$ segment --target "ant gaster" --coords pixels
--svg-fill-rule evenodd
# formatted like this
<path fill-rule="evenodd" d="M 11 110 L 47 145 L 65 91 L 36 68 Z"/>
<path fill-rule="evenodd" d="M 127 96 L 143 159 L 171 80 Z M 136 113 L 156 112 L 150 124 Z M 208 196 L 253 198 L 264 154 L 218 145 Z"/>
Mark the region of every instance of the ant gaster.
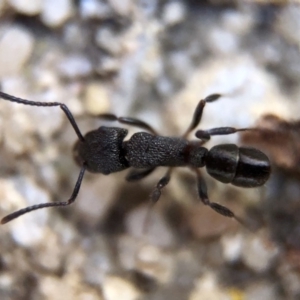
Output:
<path fill-rule="evenodd" d="M 78 127 L 73 116 L 65 104 L 57 102 L 37 102 L 19 98 L 0 92 L 0 98 L 21 104 L 44 107 L 58 106 L 63 110 L 79 138 L 74 147 L 74 160 L 82 167 L 70 199 L 64 202 L 43 203 L 24 208 L 8 215 L 1 220 L 2 225 L 28 212 L 46 207 L 65 206 L 72 204 L 77 197 L 85 171 L 96 173 L 108 174 L 121 171 L 130 167 L 134 168 L 126 176 L 126 181 L 137 181 L 149 175 L 156 167 L 163 166 L 168 167 L 168 171 L 158 182 L 150 196 L 151 204 L 156 203 L 160 198 L 162 189 L 168 184 L 173 167 L 188 166 L 196 173 L 198 192 L 201 201 L 223 216 L 235 218 L 240 221 L 230 209 L 209 200 L 206 184 L 200 172 L 199 168 L 206 166 L 207 171 L 213 178 L 224 183 L 230 183 L 236 186 L 249 188 L 261 186 L 268 180 L 271 171 L 269 159 L 265 154 L 254 148 L 239 147 L 234 144 L 223 144 L 217 145 L 208 150 L 202 145 L 209 140 L 211 136 L 232 134 L 241 131 L 249 130 L 250 128 L 237 129 L 232 127 L 220 127 L 207 130 L 198 130 L 195 134 L 198 140 L 187 141 L 187 136 L 199 125 L 205 104 L 220 99 L 221 94 L 213 94 L 200 101 L 195 110 L 191 123 L 185 133 L 180 137 L 167 137 L 158 135 L 154 129 L 146 123 L 137 119 L 125 117 L 118 117 L 112 114 L 102 114 L 97 117 L 141 128 L 147 131 L 135 133 L 128 141 L 123 141 L 129 130 L 117 127 L 101 127 L 88 133 L 83 137 Z"/>

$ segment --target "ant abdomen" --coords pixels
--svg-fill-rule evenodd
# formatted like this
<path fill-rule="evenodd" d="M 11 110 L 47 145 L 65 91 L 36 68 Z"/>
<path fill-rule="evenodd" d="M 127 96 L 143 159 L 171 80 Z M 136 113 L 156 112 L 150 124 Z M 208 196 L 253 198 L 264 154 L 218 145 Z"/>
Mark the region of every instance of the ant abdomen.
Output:
<path fill-rule="evenodd" d="M 230 183 L 236 186 L 245 187 L 257 187 L 263 185 L 268 179 L 270 175 L 270 163 L 268 157 L 260 151 L 254 148 L 239 147 L 234 144 L 220 144 L 222 145 L 217 145 L 210 149 L 205 159 L 207 171 L 212 177 L 224 183 Z"/>

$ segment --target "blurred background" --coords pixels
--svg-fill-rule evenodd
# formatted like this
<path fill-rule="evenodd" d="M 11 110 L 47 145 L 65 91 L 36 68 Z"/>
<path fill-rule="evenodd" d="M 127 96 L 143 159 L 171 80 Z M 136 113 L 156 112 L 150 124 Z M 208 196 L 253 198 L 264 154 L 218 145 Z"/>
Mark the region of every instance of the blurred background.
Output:
<path fill-rule="evenodd" d="M 258 127 L 260 131 L 212 138 L 207 147 L 220 143 L 234 143 L 254 146 L 268 154 L 272 163 L 272 176 L 264 187 L 252 189 L 244 189 L 222 184 L 202 172 L 207 182 L 210 199 L 227 206 L 244 219 L 248 227 L 219 215 L 202 204 L 197 195 L 195 176 L 188 168 L 178 168 L 152 211 L 146 232 L 142 229 L 149 203 L 149 193 L 167 170 L 160 168 L 139 183 L 125 182 L 126 171 L 110 175 L 86 174 L 78 198 L 72 206 L 35 211 L 0 227 L 0 299 L 99 300 L 140 300 L 180 299 L 197 300 L 262 300 L 300 299 L 300 113 L 300 7 L 296 1 L 146 0 L 0 0 L 0 70 L 1 90 L 12 95 L 36 101 L 56 101 L 65 103 L 73 113 L 83 134 L 102 125 L 121 126 L 99 120 L 92 116 L 106 112 L 143 119 L 163 135 L 180 135 L 186 130 L 199 100 L 212 93 L 221 93 L 223 97 L 205 107 L 201 129 L 224 126 L 238 127 Z M 73 160 L 72 149 L 77 137 L 61 109 L 30 107 L 0 100 L 0 218 L 25 206 L 43 202 L 67 200 L 71 194 L 80 169 Z M 130 128 L 130 135 L 139 130 Z"/>

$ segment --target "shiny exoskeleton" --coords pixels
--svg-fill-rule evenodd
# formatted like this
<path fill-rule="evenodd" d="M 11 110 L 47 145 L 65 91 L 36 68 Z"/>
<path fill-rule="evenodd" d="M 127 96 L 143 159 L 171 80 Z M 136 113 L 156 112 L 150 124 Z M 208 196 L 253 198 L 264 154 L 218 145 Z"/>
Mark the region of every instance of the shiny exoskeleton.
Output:
<path fill-rule="evenodd" d="M 209 140 L 211 136 L 232 134 L 239 131 L 254 130 L 250 128 L 237 129 L 232 127 L 221 127 L 208 130 L 200 130 L 196 131 L 197 140 L 188 141 L 187 136 L 199 125 L 205 104 L 217 100 L 222 95 L 213 94 L 200 101 L 197 106 L 190 125 L 184 134 L 179 137 L 159 136 L 154 129 L 146 123 L 137 119 L 124 117 L 118 117 L 112 114 L 104 114 L 97 116 L 103 119 L 142 128 L 149 132 L 140 132 L 133 134 L 129 140 L 124 140 L 128 133 L 126 129 L 118 127 L 101 127 L 88 133 L 83 137 L 71 113 L 65 104 L 57 102 L 36 102 L 19 98 L 0 92 L 0 98 L 21 104 L 46 107 L 58 106 L 63 110 L 78 136 L 78 140 L 75 144 L 73 151 L 75 161 L 82 167 L 70 199 L 64 202 L 44 203 L 25 208 L 8 215 L 1 220 L 2 225 L 28 212 L 46 207 L 67 206 L 74 202 L 78 194 L 83 177 L 86 170 L 95 173 L 101 173 L 106 175 L 133 167 L 126 177 L 127 181 L 137 181 L 147 176 L 157 167 L 163 166 L 168 168 L 167 172 L 159 181 L 149 197 L 152 203 L 158 202 L 162 190 L 169 182 L 173 168 L 186 166 L 192 169 L 196 175 L 199 196 L 203 203 L 224 216 L 237 218 L 231 210 L 217 203 L 209 201 L 206 185 L 199 169 L 206 166 L 207 171 L 213 178 L 224 183 L 230 183 L 237 186 L 249 188 L 261 186 L 268 180 L 271 171 L 269 159 L 265 154 L 254 148 L 239 147 L 234 144 L 225 144 L 217 145 L 209 150 L 203 147 L 204 143 Z"/>

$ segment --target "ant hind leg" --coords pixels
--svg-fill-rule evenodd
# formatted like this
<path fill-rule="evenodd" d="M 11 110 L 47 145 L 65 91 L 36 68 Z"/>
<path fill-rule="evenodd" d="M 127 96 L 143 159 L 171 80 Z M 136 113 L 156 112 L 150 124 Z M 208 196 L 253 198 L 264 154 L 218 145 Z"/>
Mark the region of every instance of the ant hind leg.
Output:
<path fill-rule="evenodd" d="M 240 220 L 240 218 L 236 217 L 234 213 L 229 209 L 226 207 L 214 202 L 211 202 L 208 197 L 207 191 L 207 187 L 205 182 L 201 175 L 200 171 L 196 168 L 195 170 L 197 177 L 197 183 L 198 193 L 200 198 L 203 203 L 203 204 L 208 206 L 218 213 L 226 217 L 235 218 L 238 222 L 243 223 L 245 223 Z"/>

